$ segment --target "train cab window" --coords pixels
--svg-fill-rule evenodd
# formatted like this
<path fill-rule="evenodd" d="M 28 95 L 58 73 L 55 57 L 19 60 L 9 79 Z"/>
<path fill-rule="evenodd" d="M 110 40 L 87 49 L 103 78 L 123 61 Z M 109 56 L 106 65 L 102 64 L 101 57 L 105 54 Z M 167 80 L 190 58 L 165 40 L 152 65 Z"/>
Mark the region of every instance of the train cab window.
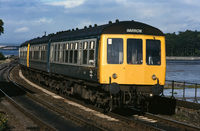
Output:
<path fill-rule="evenodd" d="M 122 64 L 123 62 L 123 39 L 121 38 L 109 38 L 107 41 L 107 63 L 110 64 Z"/>
<path fill-rule="evenodd" d="M 143 63 L 143 59 L 141 58 L 143 58 L 142 51 L 142 39 L 127 39 L 127 63 L 130 64 L 141 64 Z"/>
<path fill-rule="evenodd" d="M 147 65 L 160 65 L 161 63 L 161 45 L 160 40 L 146 40 L 146 61 Z"/>
<path fill-rule="evenodd" d="M 77 41 L 74 45 L 74 63 L 76 64 L 77 63 L 78 51 L 78 44 Z"/>
<path fill-rule="evenodd" d="M 83 64 L 87 64 L 87 58 L 88 46 L 88 42 L 84 42 L 83 45 Z"/>
<path fill-rule="evenodd" d="M 69 43 L 66 44 L 65 57 L 65 63 L 68 63 L 69 57 Z"/>
<path fill-rule="evenodd" d="M 94 65 L 94 54 L 95 42 L 93 41 L 91 41 L 89 45 L 89 65 Z"/>
<path fill-rule="evenodd" d="M 73 43 L 70 43 L 70 52 L 69 59 L 69 63 L 72 63 L 73 61 Z"/>

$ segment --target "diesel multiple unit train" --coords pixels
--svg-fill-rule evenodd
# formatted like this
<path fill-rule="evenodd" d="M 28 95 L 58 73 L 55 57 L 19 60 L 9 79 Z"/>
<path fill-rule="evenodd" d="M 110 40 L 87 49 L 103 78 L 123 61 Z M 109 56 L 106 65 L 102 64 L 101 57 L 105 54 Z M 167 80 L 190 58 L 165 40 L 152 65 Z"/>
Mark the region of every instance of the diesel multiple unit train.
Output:
<path fill-rule="evenodd" d="M 147 105 L 148 101 L 153 97 L 161 94 L 165 83 L 166 62 L 165 47 L 165 37 L 162 31 L 156 28 L 146 24 L 134 21 L 121 21 L 117 20 L 114 23 L 110 22 L 108 24 L 97 26 L 97 25 L 86 27 L 86 26 L 82 29 L 75 29 L 59 32 L 55 34 L 51 34 L 29 40 L 21 44 L 19 51 L 19 62 L 21 66 L 21 69 L 24 75 L 37 82 L 45 84 L 49 87 L 65 94 L 76 94 L 95 103 L 100 106 L 108 107 L 110 110 L 116 107 L 139 105 Z"/>

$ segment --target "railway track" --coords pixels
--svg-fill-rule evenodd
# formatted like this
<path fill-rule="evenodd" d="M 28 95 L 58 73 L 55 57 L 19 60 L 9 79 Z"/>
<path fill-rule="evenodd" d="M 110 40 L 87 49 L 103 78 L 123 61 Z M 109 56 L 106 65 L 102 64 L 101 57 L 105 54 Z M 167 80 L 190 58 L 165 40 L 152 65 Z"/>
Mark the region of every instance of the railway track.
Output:
<path fill-rule="evenodd" d="M 162 117 L 148 113 L 146 113 L 142 115 L 135 115 L 134 117 L 130 118 L 124 117 L 111 112 L 108 112 L 106 115 L 110 116 L 121 121 L 125 125 L 127 125 L 131 127 L 135 127 L 135 129 L 148 130 L 183 130 L 200 130 L 200 128 L 176 121 L 172 120 Z M 88 107 L 98 111 L 99 112 L 104 112 L 104 111 L 98 108 L 96 108 L 90 105 L 86 104 L 83 106 L 88 106 Z M 67 114 L 62 110 L 58 109 L 56 109 L 54 105 L 53 108 L 55 109 L 51 109 L 63 115 Z M 153 120 L 150 122 L 151 121 L 142 120 L 141 117 L 143 117 L 146 119 Z M 46 107 L 51 106 L 49 107 L 50 109 L 52 105 L 45 105 L 45 102 L 44 104 Z M 142 114 L 139 112 L 135 114 Z M 35 99 L 34 95 L 33 98 L 34 99 Z M 27 94 L 29 94 L 28 92 Z M 30 97 L 32 97 L 31 95 Z"/>
<path fill-rule="evenodd" d="M 33 129 L 36 130 L 42 130 L 51 131 L 55 131 L 57 130 L 46 123 L 42 121 L 38 118 L 30 113 L 24 108 L 21 106 L 9 96 L 3 91 L 0 89 L 1 96 L 2 94 L 7 101 L 8 101 L 24 114 L 26 116 L 32 120 L 32 121 L 38 126 Z"/>
<path fill-rule="evenodd" d="M 134 115 L 135 118 L 139 120 L 139 119 L 143 121 L 147 119 L 155 121 L 153 123 L 155 126 L 156 124 L 158 128 L 160 124 L 162 124 L 161 127 L 166 127 L 170 129 L 171 130 L 175 130 L 179 131 L 177 130 L 190 131 L 196 131 L 200 130 L 200 127 L 195 126 L 185 123 L 184 123 L 170 119 L 162 116 L 153 114 L 151 113 L 146 112 L 140 115 Z M 140 111 L 136 109 L 132 109 L 136 112 L 138 113 L 136 114 L 140 114 Z"/>
<path fill-rule="evenodd" d="M 25 92 L 25 95 L 37 102 L 41 104 L 54 112 L 58 113 L 60 116 L 64 117 L 69 120 L 73 123 L 75 123 L 81 127 L 84 129 L 82 130 L 90 130 L 101 131 L 105 131 L 107 130 L 103 128 L 98 126 L 99 125 L 95 125 L 91 122 L 89 122 L 74 115 L 69 112 L 62 110 L 58 108 L 43 100 L 38 98 L 29 92 L 24 88 L 19 85 L 13 81 L 12 80 L 9 75 L 10 70 L 8 73 L 8 78 L 13 84 L 19 88 L 24 92 Z M 78 130 L 80 130 L 79 128 Z"/>

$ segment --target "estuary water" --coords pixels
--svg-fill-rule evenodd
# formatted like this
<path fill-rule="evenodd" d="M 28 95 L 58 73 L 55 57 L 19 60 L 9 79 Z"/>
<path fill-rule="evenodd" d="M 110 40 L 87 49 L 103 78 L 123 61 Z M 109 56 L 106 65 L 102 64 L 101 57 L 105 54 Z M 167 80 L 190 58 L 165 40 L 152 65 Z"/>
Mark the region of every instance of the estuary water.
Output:
<path fill-rule="evenodd" d="M 183 81 L 191 83 L 199 83 L 200 85 L 200 61 L 191 61 L 187 60 L 189 61 L 167 61 L 166 76 L 166 80 Z"/>
<path fill-rule="evenodd" d="M 5 57 L 13 55 L 17 56 L 15 55 L 19 55 L 19 51 L 17 50 L 4 50 L 0 49 L 0 53 L 1 51 L 2 53 Z"/>

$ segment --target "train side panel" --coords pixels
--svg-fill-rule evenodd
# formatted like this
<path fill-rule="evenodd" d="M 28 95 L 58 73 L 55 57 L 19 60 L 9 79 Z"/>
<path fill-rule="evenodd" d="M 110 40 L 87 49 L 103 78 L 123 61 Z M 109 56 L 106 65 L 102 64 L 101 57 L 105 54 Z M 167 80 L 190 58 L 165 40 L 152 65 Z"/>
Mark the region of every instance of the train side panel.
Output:
<path fill-rule="evenodd" d="M 61 64 L 51 63 L 50 66 L 51 73 L 57 74 L 68 77 L 84 80 L 90 81 L 97 82 L 97 68 L 95 67 L 87 67 L 81 66 L 69 65 Z"/>
<path fill-rule="evenodd" d="M 97 40 L 98 39 L 95 38 L 91 39 L 87 39 L 71 41 L 55 42 L 51 43 L 50 52 L 50 66 L 49 68 L 51 73 L 57 74 L 68 77 L 76 78 L 81 80 L 85 80 L 89 81 L 98 82 L 97 77 L 96 54 L 97 56 Z"/>

